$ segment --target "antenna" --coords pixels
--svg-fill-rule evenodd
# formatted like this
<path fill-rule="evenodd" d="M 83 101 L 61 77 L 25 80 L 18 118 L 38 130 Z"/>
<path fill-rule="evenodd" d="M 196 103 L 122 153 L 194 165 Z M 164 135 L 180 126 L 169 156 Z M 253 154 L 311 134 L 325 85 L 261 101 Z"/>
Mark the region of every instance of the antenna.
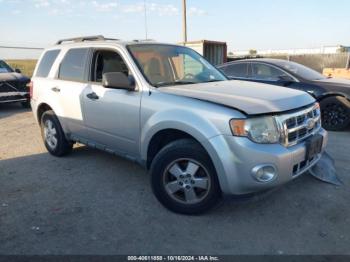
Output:
<path fill-rule="evenodd" d="M 148 32 L 147 17 L 147 9 L 146 0 L 144 0 L 144 16 L 145 22 L 144 20 L 145 26 L 145 39 L 148 39 Z"/>

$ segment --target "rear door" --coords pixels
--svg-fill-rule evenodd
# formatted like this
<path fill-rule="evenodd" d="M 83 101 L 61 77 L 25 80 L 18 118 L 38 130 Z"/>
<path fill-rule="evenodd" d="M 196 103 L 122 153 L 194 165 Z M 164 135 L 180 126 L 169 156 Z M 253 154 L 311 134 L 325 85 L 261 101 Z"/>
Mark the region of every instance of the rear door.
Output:
<path fill-rule="evenodd" d="M 90 73 L 90 82 L 82 94 L 81 99 L 84 109 L 84 123 L 89 133 L 89 140 L 95 142 L 97 147 L 100 146 L 104 149 L 114 151 L 120 154 L 133 157 L 137 156 L 139 152 L 140 116 L 140 108 L 141 96 L 139 91 L 131 91 L 119 89 L 107 88 L 102 86 L 102 77 L 104 73 L 113 72 L 121 72 L 131 77 L 132 74 L 127 65 L 121 53 L 113 49 L 95 49 L 92 54 Z"/>
<path fill-rule="evenodd" d="M 268 64 L 252 62 L 253 63 L 250 63 L 248 79 L 252 81 L 259 82 L 267 84 L 282 86 L 287 86 L 291 84 L 291 83 L 295 81 L 292 76 L 289 75 L 289 74 L 282 70 L 274 66 Z"/>
<path fill-rule="evenodd" d="M 81 102 L 81 97 L 85 88 L 87 88 L 88 72 L 88 66 L 87 64 L 91 49 L 87 48 L 72 48 L 67 51 L 62 60 L 59 67 L 56 79 L 51 84 L 50 89 L 51 95 L 58 98 L 62 112 L 59 116 L 64 123 L 68 133 L 79 135 L 81 137 L 86 137 L 86 133 L 84 127 L 83 110 Z"/>

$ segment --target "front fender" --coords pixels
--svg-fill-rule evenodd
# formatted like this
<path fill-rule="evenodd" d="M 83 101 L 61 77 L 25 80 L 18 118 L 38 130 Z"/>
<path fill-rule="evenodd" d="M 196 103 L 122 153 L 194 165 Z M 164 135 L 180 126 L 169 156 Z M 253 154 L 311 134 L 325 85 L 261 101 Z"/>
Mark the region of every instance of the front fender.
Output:
<path fill-rule="evenodd" d="M 318 99 L 316 100 L 320 101 L 326 98 L 333 96 L 340 96 L 345 98 L 349 100 L 350 100 L 350 96 L 342 92 L 326 92 L 321 95 L 323 96 L 318 97 Z"/>
<path fill-rule="evenodd" d="M 160 131 L 167 129 L 175 129 L 186 133 L 190 135 L 203 145 L 205 140 L 207 140 L 212 137 L 220 134 L 220 132 L 216 126 L 212 122 L 196 113 L 187 110 L 171 109 L 153 114 L 150 118 L 146 121 L 141 129 L 140 146 L 141 156 L 142 160 L 146 160 L 147 158 L 148 147 L 153 136 Z"/>

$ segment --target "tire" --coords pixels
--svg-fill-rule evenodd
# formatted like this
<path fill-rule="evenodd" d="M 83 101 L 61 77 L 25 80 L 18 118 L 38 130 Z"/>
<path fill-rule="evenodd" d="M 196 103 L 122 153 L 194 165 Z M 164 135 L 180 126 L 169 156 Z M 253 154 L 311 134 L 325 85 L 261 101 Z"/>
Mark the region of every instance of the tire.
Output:
<path fill-rule="evenodd" d="M 151 184 L 153 192 L 158 200 L 167 208 L 173 212 L 193 215 L 203 213 L 216 205 L 221 198 L 221 192 L 218 181 L 216 171 L 209 156 L 202 146 L 195 141 L 190 139 L 182 139 L 170 143 L 160 150 L 152 162 L 150 170 L 151 178 Z"/>
<path fill-rule="evenodd" d="M 321 109 L 322 121 L 322 126 L 326 129 L 332 131 L 340 131 L 346 129 L 350 124 L 350 102 L 346 98 L 339 96 L 332 96 L 321 100 L 320 105 Z"/>
<path fill-rule="evenodd" d="M 31 107 L 30 100 L 23 102 L 21 102 L 22 107 L 25 108 L 30 108 Z"/>
<path fill-rule="evenodd" d="M 49 153 L 55 156 L 60 157 L 68 154 L 72 151 L 73 143 L 67 140 L 64 134 L 63 130 L 57 117 L 52 110 L 43 113 L 41 120 L 41 132 L 42 136 L 45 146 Z"/>

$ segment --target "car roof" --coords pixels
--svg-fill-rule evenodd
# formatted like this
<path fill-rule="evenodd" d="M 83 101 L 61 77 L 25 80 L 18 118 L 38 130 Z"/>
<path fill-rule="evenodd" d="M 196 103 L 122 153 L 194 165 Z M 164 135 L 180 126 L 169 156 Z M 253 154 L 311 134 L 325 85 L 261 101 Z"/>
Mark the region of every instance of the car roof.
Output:
<path fill-rule="evenodd" d="M 50 47 L 46 48 L 46 50 L 59 49 L 66 49 L 82 47 L 106 46 L 114 46 L 125 47 L 129 45 L 143 45 L 148 44 L 171 45 L 178 46 L 175 44 L 164 43 L 153 41 L 155 40 L 134 40 L 130 41 L 118 40 L 95 40 L 97 41 L 92 41 L 72 42 L 65 42 L 58 44 L 56 44 Z"/>
<path fill-rule="evenodd" d="M 250 58 L 246 59 L 237 60 L 225 63 L 219 66 L 220 67 L 232 64 L 239 63 L 257 62 L 261 62 L 266 63 L 277 65 L 282 62 L 289 62 L 289 61 L 281 59 L 265 58 L 255 58 L 249 59 Z"/>

